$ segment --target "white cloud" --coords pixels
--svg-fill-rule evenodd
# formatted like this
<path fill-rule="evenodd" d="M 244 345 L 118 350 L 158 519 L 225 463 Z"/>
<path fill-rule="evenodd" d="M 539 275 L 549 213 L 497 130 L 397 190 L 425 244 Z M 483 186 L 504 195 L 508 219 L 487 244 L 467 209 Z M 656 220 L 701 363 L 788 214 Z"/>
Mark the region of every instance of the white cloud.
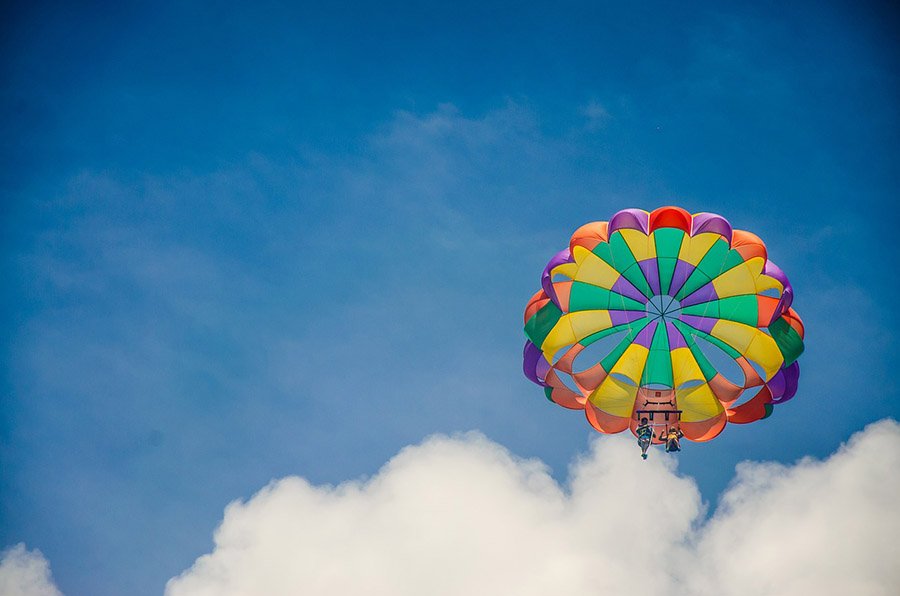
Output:
<path fill-rule="evenodd" d="M 4 551 L 0 560 L 0 595 L 7 596 L 62 596 L 53 582 L 48 563 L 39 550 L 28 551 L 24 544 L 20 543 Z"/>
<path fill-rule="evenodd" d="M 582 108 L 582 113 L 586 119 L 586 128 L 590 131 L 594 131 L 604 126 L 611 117 L 605 106 L 594 99 Z"/>
<path fill-rule="evenodd" d="M 660 453 L 642 463 L 633 444 L 619 436 L 594 442 L 591 453 L 573 465 L 568 489 L 559 486 L 539 461 L 517 459 L 502 447 L 477 434 L 433 438 L 399 453 L 372 480 L 316 487 L 294 476 L 273 482 L 248 501 L 231 503 L 216 534 L 214 551 L 167 585 L 168 596 L 279 594 L 632 594 L 637 592 L 729 595 L 894 594 L 899 590 L 900 516 L 895 497 L 900 493 L 900 424 L 887 420 L 868 427 L 826 461 L 803 460 L 793 466 L 742 463 L 718 510 L 708 521 L 695 482 L 675 474 L 675 460 Z"/>
<path fill-rule="evenodd" d="M 708 576 L 692 583 L 698 594 L 772 594 L 804 596 L 811 594 L 898 594 L 900 590 L 900 512 L 897 502 L 900 484 L 896 471 L 900 465 L 900 427 L 894 421 L 883 421 L 854 436 L 848 444 L 824 462 L 806 459 L 794 466 L 742 463 L 732 486 L 726 493 L 720 510 L 704 530 L 696 554 L 696 560 L 707 566 Z"/>

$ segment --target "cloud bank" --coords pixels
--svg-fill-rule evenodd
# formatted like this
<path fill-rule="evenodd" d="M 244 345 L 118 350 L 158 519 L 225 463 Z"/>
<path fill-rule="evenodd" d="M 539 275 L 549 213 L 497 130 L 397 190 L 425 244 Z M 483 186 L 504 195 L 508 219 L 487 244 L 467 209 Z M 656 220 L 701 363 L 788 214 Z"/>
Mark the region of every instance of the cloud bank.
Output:
<path fill-rule="evenodd" d="M 404 449 L 370 480 L 315 487 L 302 478 L 290 477 L 271 483 L 248 501 L 230 503 L 215 536 L 215 549 L 166 585 L 167 596 L 315 594 L 568 594 L 632 594 L 641 592 L 736 596 L 833 594 L 886 595 L 900 592 L 900 507 L 896 506 L 900 487 L 900 425 L 888 419 L 866 428 L 825 461 L 803 460 L 792 466 L 763 463 L 742 463 L 716 512 L 708 519 L 694 480 L 677 476 L 674 459 L 659 453 L 641 463 L 634 445 L 620 436 L 595 440 L 590 453 L 572 465 L 567 487 L 560 486 L 541 462 L 517 459 L 501 446 L 478 434 L 432 437 L 420 445 Z"/>
<path fill-rule="evenodd" d="M 39 550 L 28 551 L 24 544 L 20 543 L 4 551 L 0 560 L 0 595 L 7 596 L 62 596 L 53 582 L 48 563 Z"/>

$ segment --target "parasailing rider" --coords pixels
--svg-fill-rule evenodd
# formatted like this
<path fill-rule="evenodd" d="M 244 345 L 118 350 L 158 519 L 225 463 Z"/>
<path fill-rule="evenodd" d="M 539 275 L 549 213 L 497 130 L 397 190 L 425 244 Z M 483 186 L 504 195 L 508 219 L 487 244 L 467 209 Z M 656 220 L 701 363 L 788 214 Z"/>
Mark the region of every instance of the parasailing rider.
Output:
<path fill-rule="evenodd" d="M 638 438 L 638 442 L 642 452 L 641 455 L 642 459 L 647 459 L 647 451 L 651 443 L 653 436 L 653 428 L 649 425 L 647 417 L 643 417 L 640 424 L 635 431 Z"/>
<path fill-rule="evenodd" d="M 666 452 L 676 452 L 680 451 L 680 439 L 683 435 L 683 433 L 676 425 L 668 428 L 664 435 L 666 446 Z"/>

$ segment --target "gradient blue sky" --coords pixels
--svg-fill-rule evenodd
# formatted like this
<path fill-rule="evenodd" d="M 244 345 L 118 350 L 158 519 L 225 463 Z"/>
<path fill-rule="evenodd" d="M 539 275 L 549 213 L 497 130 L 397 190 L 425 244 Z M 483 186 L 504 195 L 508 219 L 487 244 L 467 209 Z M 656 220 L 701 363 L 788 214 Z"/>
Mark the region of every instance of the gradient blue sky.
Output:
<path fill-rule="evenodd" d="M 719 213 L 764 237 L 772 258 L 790 275 L 808 332 L 799 394 L 765 422 L 729 429 L 712 444 L 686 446 L 679 470 L 696 478 L 711 507 L 742 459 L 792 461 L 805 456 L 823 457 L 870 421 L 900 416 L 896 370 L 899 145 L 897 17 L 886 2 L 751 2 L 726 9 L 719 3 L 448 3 L 354 2 L 337 7 L 260 1 L 252 3 L 8 3 L 0 15 L 3 359 L 0 431 L 0 548 L 22 541 L 48 556 L 58 586 L 68 595 L 159 594 L 165 582 L 211 548 L 211 536 L 228 501 L 249 496 L 272 478 L 295 473 L 324 484 L 372 474 L 399 449 L 432 434 L 478 429 L 519 456 L 540 457 L 564 480 L 568 463 L 587 448 L 592 432 L 580 415 L 552 405 L 521 375 L 521 313 L 547 260 L 578 226 L 624 208 L 669 205 Z"/>

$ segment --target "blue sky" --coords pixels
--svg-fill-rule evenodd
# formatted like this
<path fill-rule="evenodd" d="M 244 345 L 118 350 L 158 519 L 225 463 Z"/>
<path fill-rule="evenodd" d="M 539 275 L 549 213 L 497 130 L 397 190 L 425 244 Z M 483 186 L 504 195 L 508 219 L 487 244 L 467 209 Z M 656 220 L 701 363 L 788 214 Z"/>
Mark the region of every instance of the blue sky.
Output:
<path fill-rule="evenodd" d="M 743 459 L 793 462 L 805 456 L 825 457 L 868 423 L 900 415 L 895 372 L 897 275 L 898 63 L 896 16 L 884 3 L 751 3 L 725 9 L 718 3 L 566 3 L 543 6 L 514 3 L 356 3 L 337 8 L 299 3 L 221 3 L 214 8 L 183 2 L 148 6 L 25 2 L 3 8 L 2 63 L 3 341 L 0 548 L 22 542 L 45 553 L 65 594 L 154 594 L 205 551 L 229 501 L 250 496 L 272 479 L 292 474 L 323 484 L 372 475 L 400 449 L 433 434 L 478 430 L 519 456 L 540 458 L 564 481 L 570 461 L 587 450 L 592 433 L 580 415 L 551 405 L 521 374 L 521 314 L 545 264 L 577 227 L 627 207 L 653 208 L 668 204 L 717 213 L 763 237 L 773 260 L 790 276 L 808 333 L 799 394 L 767 421 L 727 431 L 713 443 L 687 446 L 678 464 L 713 505 Z"/>

